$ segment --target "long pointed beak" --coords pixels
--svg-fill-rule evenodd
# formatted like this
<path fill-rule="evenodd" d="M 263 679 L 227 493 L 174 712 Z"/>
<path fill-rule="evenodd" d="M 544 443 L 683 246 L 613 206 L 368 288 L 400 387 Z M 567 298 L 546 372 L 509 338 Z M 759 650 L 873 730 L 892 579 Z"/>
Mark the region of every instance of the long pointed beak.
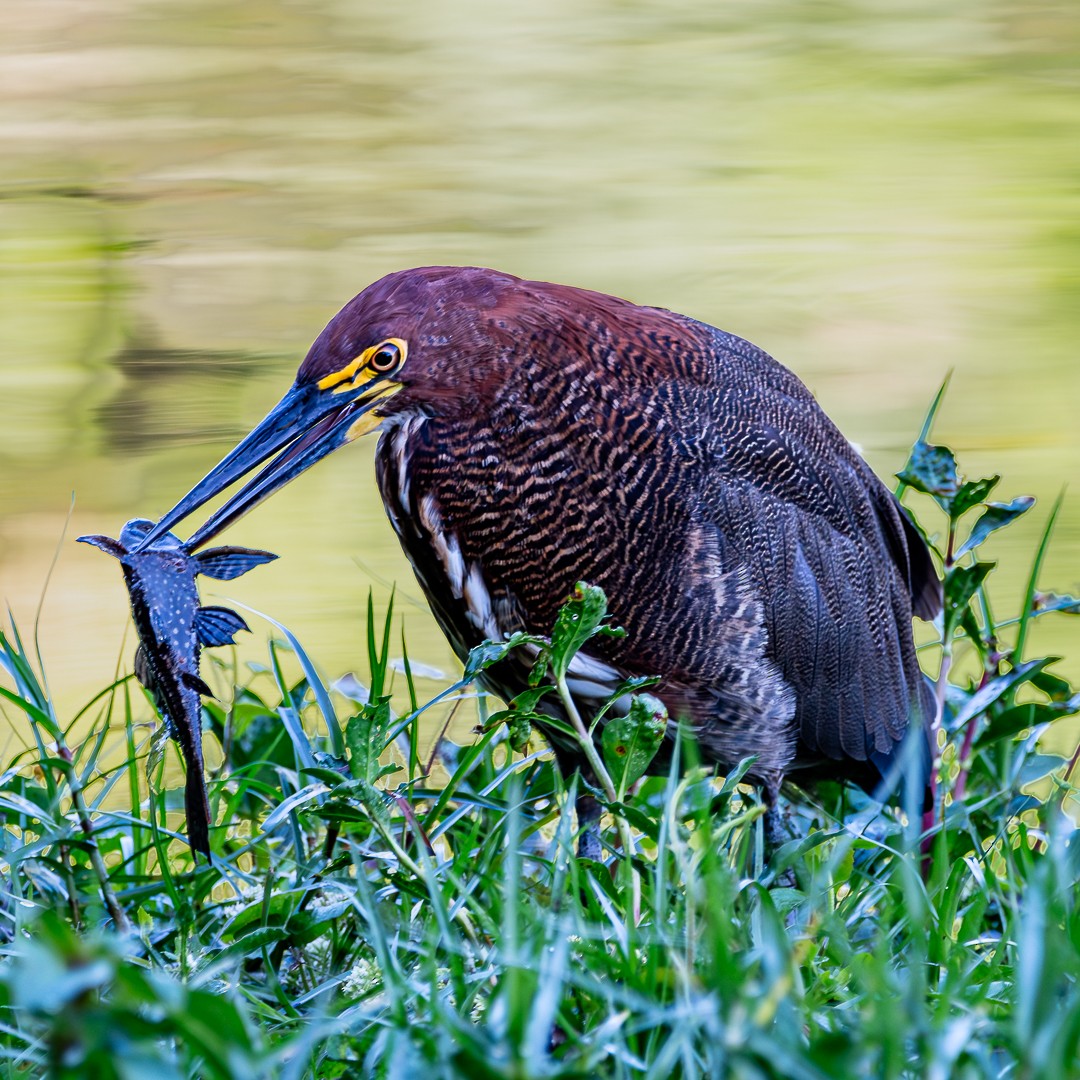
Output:
<path fill-rule="evenodd" d="M 295 385 L 264 419 L 169 511 L 143 539 L 137 550 L 143 550 L 189 515 L 279 451 L 278 455 L 224 504 L 184 543 L 187 550 L 194 551 L 322 458 L 379 424 L 379 418 L 368 415 L 386 392 L 351 400 L 330 400 L 315 387 Z"/>

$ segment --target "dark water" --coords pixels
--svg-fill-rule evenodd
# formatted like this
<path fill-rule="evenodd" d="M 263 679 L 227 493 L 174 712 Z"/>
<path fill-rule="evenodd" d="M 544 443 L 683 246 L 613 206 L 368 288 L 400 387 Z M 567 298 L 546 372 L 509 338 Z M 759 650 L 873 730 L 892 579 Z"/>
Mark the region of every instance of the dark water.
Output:
<path fill-rule="evenodd" d="M 162 512 L 279 398 L 310 341 L 342 302 L 387 270 L 424 263 L 476 263 L 597 289 L 680 310 L 751 338 L 796 370 L 881 473 L 896 471 L 945 372 L 954 378 L 936 434 L 956 448 L 969 473 L 1002 472 L 1001 497 L 1030 492 L 1041 499 L 1029 522 L 999 539 L 998 614 L 1013 608 L 1048 504 L 1080 466 L 1080 104 L 1080 8 L 1071 3 L 628 3 L 188 3 L 6 0 L 0 75 L 0 592 L 24 627 L 31 623 L 74 491 L 76 504 L 44 607 L 40 635 L 56 698 L 70 711 L 112 678 L 129 619 L 115 566 L 71 538 Z M 397 580 L 413 658 L 450 671 L 451 656 L 423 606 L 376 498 L 367 444 L 330 459 L 239 525 L 229 539 L 274 549 L 282 560 L 220 590 L 288 623 L 333 676 L 360 664 L 365 596 L 373 580 L 380 606 Z M 1042 585 L 1080 591 L 1080 490 L 1064 508 Z M 1080 618 L 1042 626 L 1033 647 L 1071 653 L 1071 673 L 1080 674 Z M 261 624 L 244 655 L 262 658 L 266 629 Z"/>

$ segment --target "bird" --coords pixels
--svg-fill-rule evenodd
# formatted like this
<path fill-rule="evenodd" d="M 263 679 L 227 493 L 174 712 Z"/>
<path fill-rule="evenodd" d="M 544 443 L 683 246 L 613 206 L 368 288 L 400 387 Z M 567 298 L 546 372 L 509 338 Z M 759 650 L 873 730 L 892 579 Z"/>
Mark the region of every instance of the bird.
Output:
<path fill-rule="evenodd" d="M 576 658 L 567 682 L 577 708 L 591 716 L 627 678 L 660 676 L 653 690 L 672 719 L 693 731 L 702 759 L 726 771 L 751 758 L 746 780 L 758 786 L 773 822 L 781 786 L 793 778 L 848 780 L 872 792 L 897 768 L 908 731 L 928 731 L 935 701 L 915 655 L 913 617 L 931 620 L 942 607 L 942 586 L 926 543 L 901 506 L 792 371 L 745 339 L 684 315 L 593 291 L 523 278 L 483 267 L 429 266 L 389 273 L 347 302 L 315 339 L 284 398 L 145 537 L 148 545 L 224 490 L 264 465 L 188 539 L 188 551 L 199 547 L 332 451 L 377 432 L 376 479 L 386 513 L 439 625 L 460 659 L 485 640 L 503 640 L 518 631 L 543 636 L 578 581 L 601 587 L 623 636 L 595 637 Z M 519 650 L 480 676 L 483 687 L 509 701 L 527 686 L 530 657 Z M 583 766 L 582 753 L 555 725 L 544 732 L 564 773 Z M 587 789 L 578 806 L 579 825 L 594 823 L 599 812 Z M 928 784 L 929 741 L 920 738 L 918 784 Z"/>

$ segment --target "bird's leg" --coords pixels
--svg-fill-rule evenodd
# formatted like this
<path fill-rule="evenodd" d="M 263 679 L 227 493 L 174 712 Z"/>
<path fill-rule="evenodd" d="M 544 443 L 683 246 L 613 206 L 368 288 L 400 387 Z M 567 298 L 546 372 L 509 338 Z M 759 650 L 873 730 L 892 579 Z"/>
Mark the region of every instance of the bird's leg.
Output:
<path fill-rule="evenodd" d="M 592 794 L 586 793 L 578 796 L 575 805 L 576 818 L 579 831 L 577 851 L 578 858 L 599 861 L 602 857 L 602 848 L 599 835 L 599 824 L 602 813 L 601 805 Z"/>
<path fill-rule="evenodd" d="M 780 802 L 778 785 L 767 784 L 761 789 L 766 808 L 762 821 L 764 838 L 764 859 L 767 864 L 779 848 L 792 838 L 785 822 Z M 774 877 L 774 885 L 789 888 L 796 886 L 796 878 L 792 868 L 788 867 Z"/>
<path fill-rule="evenodd" d="M 778 848 L 790 838 L 784 823 L 782 810 L 777 804 L 767 805 L 763 820 L 765 839 L 766 855 L 770 856 Z"/>
<path fill-rule="evenodd" d="M 583 769 L 578 758 L 556 746 L 554 754 L 563 777 L 568 779 L 577 773 L 577 793 L 574 806 L 578 832 L 577 857 L 599 861 L 602 857 L 602 847 L 599 834 L 599 825 L 602 814 L 602 806 L 590 790 L 590 785 L 595 785 L 595 778 L 585 765 Z"/>

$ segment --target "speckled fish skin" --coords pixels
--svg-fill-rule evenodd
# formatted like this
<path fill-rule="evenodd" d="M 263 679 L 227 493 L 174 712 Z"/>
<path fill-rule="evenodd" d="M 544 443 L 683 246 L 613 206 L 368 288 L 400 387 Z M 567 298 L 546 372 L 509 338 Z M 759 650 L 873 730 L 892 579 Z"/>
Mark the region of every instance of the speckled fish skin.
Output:
<path fill-rule="evenodd" d="M 140 643 L 133 663 L 138 680 L 151 692 L 171 737 L 177 742 L 186 765 L 185 802 L 189 843 L 193 851 L 210 858 L 209 833 L 210 814 L 204 775 L 201 726 L 201 694 L 212 694 L 199 675 L 201 647 L 231 643 L 236 631 L 249 629 L 241 616 L 227 608 L 201 606 L 195 578 L 200 574 L 223 579 L 235 578 L 256 565 L 278 558 L 273 553 L 237 547 L 214 548 L 194 555 L 188 552 L 179 538 L 170 532 L 142 551 L 133 551 L 154 524 L 146 519 L 133 519 L 125 524 L 118 540 L 99 535 L 78 537 L 80 541 L 97 547 L 120 560 Z"/>

